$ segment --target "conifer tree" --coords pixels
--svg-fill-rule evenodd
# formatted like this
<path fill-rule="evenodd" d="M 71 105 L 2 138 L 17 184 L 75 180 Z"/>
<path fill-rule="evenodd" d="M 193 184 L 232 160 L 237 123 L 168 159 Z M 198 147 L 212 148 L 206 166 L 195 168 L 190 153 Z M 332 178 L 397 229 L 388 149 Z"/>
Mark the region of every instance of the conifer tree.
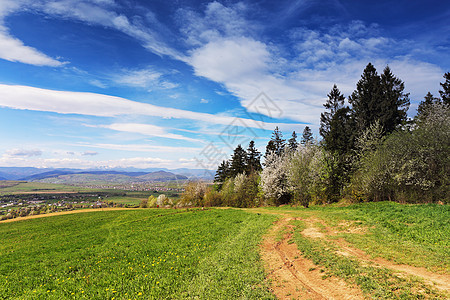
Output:
<path fill-rule="evenodd" d="M 260 161 L 261 153 L 255 148 L 255 144 L 254 141 L 250 141 L 249 146 L 247 149 L 247 157 L 246 155 L 247 162 L 246 160 L 247 172 L 249 174 L 251 174 L 255 172 L 259 172 L 262 169 Z"/>
<path fill-rule="evenodd" d="M 352 106 L 352 114 L 356 123 L 358 133 L 362 133 L 369 125 L 379 118 L 380 106 L 382 100 L 381 79 L 373 65 L 369 63 L 364 70 L 360 80 L 358 82 L 355 90 L 349 98 L 349 102 Z"/>
<path fill-rule="evenodd" d="M 271 154 L 275 153 L 276 149 L 275 145 L 273 140 L 269 140 L 268 144 L 266 145 L 266 149 L 264 157 L 265 159 L 264 165 L 267 166 L 267 162 L 268 156 L 269 158 Z"/>
<path fill-rule="evenodd" d="M 439 103 L 441 102 L 439 98 L 434 97 L 430 92 L 428 92 L 423 101 L 420 102 L 418 107 L 417 110 L 417 118 L 422 119 L 427 117 L 428 112 L 435 103 Z"/>
<path fill-rule="evenodd" d="M 410 104 L 409 93 L 404 93 L 404 82 L 397 77 L 395 77 L 387 65 L 380 78 L 381 97 L 381 101 L 378 106 L 375 115 L 378 119 L 385 133 L 388 134 L 394 131 L 396 127 L 407 119 L 407 111 Z M 373 124 L 375 122 L 371 121 L 369 125 Z"/>
<path fill-rule="evenodd" d="M 288 141 L 288 146 L 289 150 L 293 152 L 297 149 L 298 145 L 297 139 L 297 135 L 295 131 L 293 131 L 292 136 Z"/>
<path fill-rule="evenodd" d="M 354 133 L 353 133 L 355 125 L 351 116 L 349 107 L 344 106 L 345 98 L 336 85 L 334 85 L 328 96 L 327 102 L 323 105 L 328 111 L 321 114 L 321 120 L 319 132 L 323 138 L 323 142 L 325 149 L 333 152 L 336 151 L 340 154 L 347 153 L 353 146 Z"/>
<path fill-rule="evenodd" d="M 445 82 L 440 84 L 442 88 L 442 90 L 439 90 L 439 91 L 443 104 L 450 106 L 450 72 L 448 72 L 444 74 Z"/>
<path fill-rule="evenodd" d="M 218 167 L 218 168 L 215 175 L 214 182 L 221 183 L 225 182 L 226 179 L 230 177 L 230 164 L 228 160 L 224 160 Z"/>
<path fill-rule="evenodd" d="M 272 138 L 271 139 L 275 148 L 275 153 L 279 156 L 283 153 L 285 146 L 285 139 L 283 139 L 283 137 L 282 133 L 277 126 L 272 134 Z"/>
<path fill-rule="evenodd" d="M 301 140 L 301 144 L 303 145 L 307 145 L 312 144 L 313 140 L 313 135 L 311 129 L 307 125 L 304 129 Z"/>
<path fill-rule="evenodd" d="M 234 152 L 231 159 L 230 168 L 230 177 L 234 177 L 245 172 L 247 168 L 246 163 L 247 159 L 247 155 L 245 151 L 242 147 L 241 145 L 238 145 L 234 151 Z"/>
<path fill-rule="evenodd" d="M 327 96 L 328 96 L 327 102 L 323 105 L 328 111 L 321 114 L 320 121 L 320 127 L 319 132 L 321 136 L 325 139 L 330 131 L 330 124 L 333 117 L 339 109 L 343 107 L 344 105 L 345 98 L 338 88 L 336 84 L 335 84 L 330 92 Z"/>

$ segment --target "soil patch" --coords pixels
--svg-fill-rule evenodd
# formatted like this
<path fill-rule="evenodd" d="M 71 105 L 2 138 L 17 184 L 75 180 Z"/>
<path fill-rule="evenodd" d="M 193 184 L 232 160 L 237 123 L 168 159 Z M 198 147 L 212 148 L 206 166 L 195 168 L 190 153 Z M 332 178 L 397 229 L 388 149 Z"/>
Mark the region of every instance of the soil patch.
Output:
<path fill-rule="evenodd" d="M 292 227 L 287 224 L 294 218 L 283 217 L 272 227 L 270 232 L 265 238 L 262 245 L 262 257 L 266 264 L 266 268 L 269 274 L 268 277 L 271 282 L 271 288 L 274 295 L 281 299 L 363 299 L 362 293 L 358 288 L 350 286 L 344 281 L 335 277 L 329 277 L 324 279 L 320 268 L 315 265 L 309 260 L 303 257 L 295 244 L 290 242 L 292 235 L 292 231 L 288 232 L 281 241 L 276 242 L 276 233 L 286 227 Z"/>

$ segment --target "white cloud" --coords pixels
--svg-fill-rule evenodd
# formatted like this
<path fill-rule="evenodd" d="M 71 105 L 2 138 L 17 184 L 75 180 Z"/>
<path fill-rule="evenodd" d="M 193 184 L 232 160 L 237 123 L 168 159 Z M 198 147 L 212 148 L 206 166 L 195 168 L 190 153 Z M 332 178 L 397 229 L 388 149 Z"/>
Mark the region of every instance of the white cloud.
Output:
<path fill-rule="evenodd" d="M 37 149 L 30 150 L 24 149 L 10 149 L 5 152 L 5 155 L 8 157 L 29 157 L 40 156 L 42 155 L 42 151 Z"/>
<path fill-rule="evenodd" d="M 132 86 L 137 87 L 142 87 L 144 88 L 153 85 L 155 81 L 158 81 L 162 74 L 156 71 L 149 69 L 143 70 L 132 70 L 126 71 L 121 75 L 117 75 L 114 79 L 114 81 L 120 84 Z"/>
<path fill-rule="evenodd" d="M 163 79 L 164 74 L 150 68 L 145 69 L 137 70 L 123 70 L 121 74 L 117 74 L 113 76 L 113 81 L 119 84 L 124 85 L 135 87 L 145 88 L 150 89 L 172 89 L 178 87 L 178 84 L 173 83 Z"/>
<path fill-rule="evenodd" d="M 25 46 L 22 41 L 10 36 L 5 29 L 0 26 L 0 58 L 13 62 L 19 62 L 39 66 L 51 66 L 56 67 L 61 66 L 65 64 L 65 62 L 61 62 L 46 55 L 40 52 L 36 49 L 28 46 Z"/>
<path fill-rule="evenodd" d="M 8 85 L 0 84 L 0 107 L 5 107 L 17 109 L 52 112 L 63 114 L 76 114 L 105 117 L 114 117 L 126 115 L 141 115 L 165 118 L 187 119 L 202 122 L 227 126 L 236 120 L 241 120 L 246 126 L 256 128 L 266 128 L 271 130 L 280 123 L 267 123 L 256 120 L 244 119 L 190 111 L 173 108 L 163 107 L 145 103 L 137 102 L 118 97 L 100 94 L 79 92 L 57 91 L 18 85 Z"/>
<path fill-rule="evenodd" d="M 96 148 L 113 150 L 126 151 L 148 152 L 171 153 L 199 153 L 203 148 L 182 147 L 178 147 L 155 145 L 129 144 L 113 144 L 103 143 L 91 144 L 83 143 L 81 144 L 74 144 L 73 146 L 89 147 Z"/>
<path fill-rule="evenodd" d="M 90 84 L 97 87 L 104 89 L 108 87 L 108 86 L 99 80 L 95 79 L 88 82 L 90 83 Z"/>
<path fill-rule="evenodd" d="M 138 22 L 134 22 L 124 15 L 117 13 L 111 9 L 111 5 L 104 6 L 104 1 L 95 1 L 96 3 L 86 1 L 74 0 L 58 0 L 49 2 L 45 1 L 31 4 L 33 8 L 44 12 L 50 15 L 77 20 L 83 21 L 93 25 L 99 25 L 115 29 L 128 35 L 136 39 L 141 42 L 143 46 L 152 52 L 159 55 L 166 55 L 179 60 L 183 61 L 186 57 L 164 43 L 162 37 L 155 31 L 150 28 L 145 26 Z M 163 25 L 158 24 L 160 28 Z"/>
<path fill-rule="evenodd" d="M 180 135 L 167 132 L 165 128 L 154 125 L 149 124 L 127 123 L 116 123 L 108 125 L 100 125 L 95 127 L 100 127 L 123 132 L 136 133 L 148 136 L 165 138 L 181 140 L 199 143 L 203 143 L 203 141 L 196 139 L 191 138 Z"/>
<path fill-rule="evenodd" d="M 80 154 L 83 156 L 95 156 L 99 154 L 98 152 L 94 151 L 86 151 Z"/>
<path fill-rule="evenodd" d="M 255 24 L 250 23 L 245 19 L 245 15 L 248 10 L 247 6 L 241 2 L 228 6 L 228 7 L 216 1 L 206 4 L 206 8 L 203 15 L 188 9 L 179 9 L 177 15 L 181 25 L 180 27 L 181 32 L 185 37 L 187 44 L 197 46 L 225 37 L 240 37 L 248 35 L 255 31 L 257 27 Z"/>

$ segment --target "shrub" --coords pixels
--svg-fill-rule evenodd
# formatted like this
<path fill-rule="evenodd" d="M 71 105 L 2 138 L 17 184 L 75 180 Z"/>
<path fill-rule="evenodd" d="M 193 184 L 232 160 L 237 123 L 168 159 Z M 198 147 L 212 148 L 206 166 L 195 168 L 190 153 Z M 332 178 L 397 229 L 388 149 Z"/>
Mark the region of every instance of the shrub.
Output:
<path fill-rule="evenodd" d="M 204 196 L 206 192 L 206 185 L 204 182 L 200 181 L 191 181 L 186 184 L 185 190 L 182 194 L 179 202 L 180 206 L 204 206 Z"/>

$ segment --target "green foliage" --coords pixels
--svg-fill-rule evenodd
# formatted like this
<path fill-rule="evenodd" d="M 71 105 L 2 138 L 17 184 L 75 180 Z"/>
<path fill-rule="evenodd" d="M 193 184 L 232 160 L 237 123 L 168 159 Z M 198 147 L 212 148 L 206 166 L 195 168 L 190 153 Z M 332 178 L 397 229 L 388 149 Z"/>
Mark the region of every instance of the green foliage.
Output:
<path fill-rule="evenodd" d="M 398 131 L 389 136 L 376 151 L 367 152 L 362 156 L 360 165 L 352 180 L 352 184 L 365 194 L 366 200 L 376 200 L 389 199 L 404 202 L 426 202 L 439 201 L 450 202 L 450 110 L 441 104 L 433 104 L 430 109 L 426 119 L 418 122 L 415 129 L 411 131 Z"/>
<path fill-rule="evenodd" d="M 96 212 L 51 217 L 11 223 L 0 224 L 0 234 L 2 238 L 0 245 L 0 297 L 7 299 L 194 299 L 274 299 L 264 281 L 264 270 L 259 258 L 258 245 L 263 234 L 275 218 L 268 215 L 259 215 L 233 210 L 149 210 L 136 210 Z"/>
<path fill-rule="evenodd" d="M 157 203 L 157 197 L 156 197 L 153 195 L 152 195 L 148 197 L 147 206 L 148 208 L 152 208 L 157 206 L 156 201 Z"/>

